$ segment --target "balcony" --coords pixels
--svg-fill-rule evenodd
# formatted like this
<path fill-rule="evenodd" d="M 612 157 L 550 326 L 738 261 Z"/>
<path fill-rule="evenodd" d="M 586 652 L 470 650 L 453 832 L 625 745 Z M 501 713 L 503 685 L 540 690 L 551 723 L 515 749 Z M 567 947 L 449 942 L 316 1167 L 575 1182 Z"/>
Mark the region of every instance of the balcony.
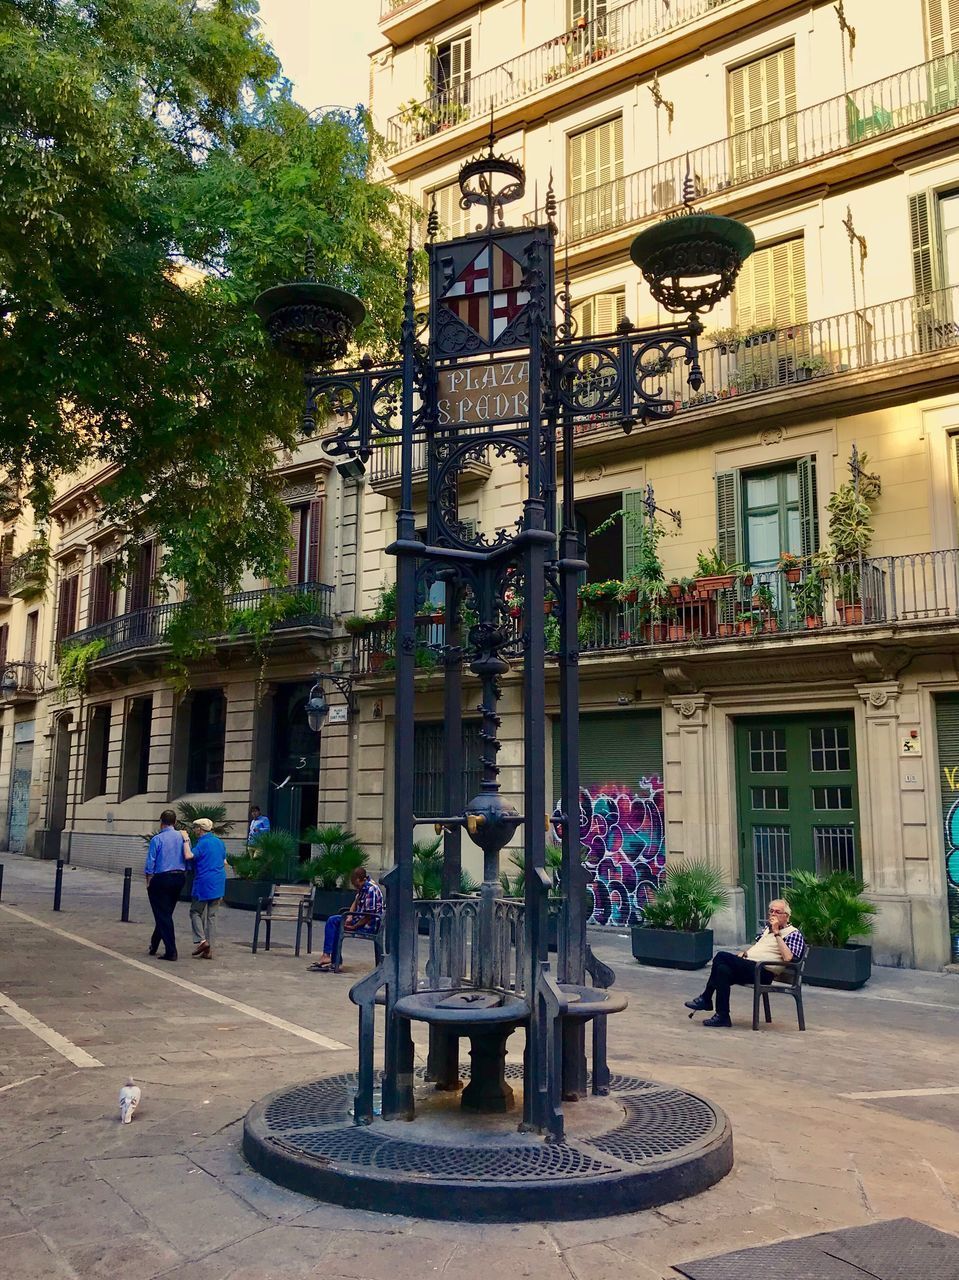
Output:
<path fill-rule="evenodd" d="M 405 44 L 476 8 L 476 0 L 381 0 L 379 26 L 382 33 L 394 46 Z"/>
<path fill-rule="evenodd" d="M 486 130 L 492 110 L 500 133 L 511 124 L 514 113 L 506 109 L 545 90 L 549 99 L 571 92 L 567 85 L 578 73 L 595 71 L 599 64 L 616 63 L 610 81 L 623 77 L 623 56 L 674 32 L 679 32 L 727 7 L 731 9 L 728 26 L 732 31 L 750 21 L 743 8 L 756 9 L 756 17 L 783 9 L 782 3 L 745 5 L 732 0 L 645 0 L 630 1 L 588 23 L 581 24 L 489 70 L 476 74 L 464 84 L 407 104 L 387 121 L 387 139 L 394 153 L 403 152 L 455 126 L 475 123 L 479 130 Z M 704 34 L 698 30 L 689 42 L 689 53 L 699 48 Z M 659 49 L 656 61 L 663 62 L 665 54 Z"/>
<path fill-rule="evenodd" d="M 572 246 L 660 216 L 681 206 L 684 177 L 688 170 L 693 176 L 698 196 L 711 208 L 736 208 L 729 195 L 762 181 L 816 164 L 815 172 L 804 175 L 804 182 L 819 184 L 827 179 L 820 162 L 845 157 L 850 174 L 834 174 L 835 164 L 827 166 L 829 182 L 853 174 L 862 161 L 855 158 L 870 145 L 894 137 L 898 155 L 909 130 L 938 119 L 954 131 L 959 100 L 959 53 L 948 54 L 844 94 L 682 154 L 560 201 L 557 214 L 558 244 Z M 929 146 L 928 131 L 921 132 L 922 147 Z"/>
<path fill-rule="evenodd" d="M 184 606 L 178 603 L 169 603 L 127 613 L 69 635 L 64 642 L 71 647 L 102 639 L 106 642 L 97 660 L 128 652 L 162 646 L 170 626 Z M 302 583 L 294 586 L 248 591 L 229 596 L 226 604 L 231 613 L 241 615 L 269 599 L 288 601 L 290 612 L 272 626 L 273 632 L 294 628 L 312 627 L 327 631 L 332 629 L 331 610 L 333 587 L 320 583 Z M 238 615 L 236 629 L 232 628 L 217 640 L 240 639 L 250 632 L 242 617 Z"/>
<path fill-rule="evenodd" d="M 665 373 L 651 376 L 646 387 L 674 405 L 677 413 L 665 422 L 671 437 L 683 434 L 684 417 L 691 417 L 686 435 L 702 429 L 700 414 L 706 411 L 731 426 L 740 419 L 754 421 L 761 410 L 757 404 L 763 395 L 780 423 L 787 416 L 805 416 L 827 407 L 831 413 L 860 404 L 870 393 L 898 394 L 907 388 L 914 392 L 955 377 L 955 360 L 943 361 L 944 353 L 959 354 L 959 285 L 920 295 L 915 295 L 801 324 L 739 334 L 729 331 L 706 332 L 700 357 L 705 387 L 697 394 L 690 393 L 685 365 L 673 361 Z M 577 450 L 623 449 L 622 414 L 610 409 L 603 412 L 580 414 L 574 424 Z M 606 394 L 600 379 L 596 389 L 597 404 Z M 646 431 L 663 430 L 655 424 Z M 780 393 L 789 390 L 788 400 Z"/>
<path fill-rule="evenodd" d="M 9 562 L 8 592 L 10 597 L 18 598 L 28 602 L 41 598 L 46 593 L 49 569 L 49 548 L 44 544 L 30 545 L 24 553 Z"/>
<path fill-rule="evenodd" d="M 17 705 L 36 701 L 46 690 L 47 668 L 45 664 L 32 661 L 0 662 L 0 706 Z"/>
<path fill-rule="evenodd" d="M 375 491 L 397 499 L 400 492 L 401 447 L 399 442 L 380 444 L 375 447 L 370 463 L 369 484 Z M 476 456 L 465 458 L 457 476 L 460 487 L 484 484 L 492 469 L 488 459 L 488 451 L 484 451 Z M 419 438 L 413 443 L 413 485 L 414 493 L 425 491 L 427 480 L 427 451 L 425 439 Z M 460 433 L 460 440 L 468 433 L 468 429 Z"/>
<path fill-rule="evenodd" d="M 695 583 L 675 600 L 668 594 L 652 606 L 617 602 L 608 608 L 586 607 L 579 619 L 578 646 L 582 657 L 620 655 L 636 659 L 655 656 L 667 649 L 720 656 L 728 649 L 751 659 L 787 644 L 815 642 L 817 654 L 824 642 L 868 645 L 880 638 L 928 652 L 937 646 L 952 653 L 959 623 L 959 548 L 828 564 L 821 572 L 809 566 L 791 573 L 777 570 L 750 573 L 726 588 L 697 590 Z M 395 632 L 393 623 L 379 623 L 355 641 L 354 666 L 360 676 L 386 676 L 394 670 Z M 419 671 L 431 671 L 438 667 L 446 630 L 441 617 L 416 619 L 416 660 Z M 558 631 L 547 639 L 548 651 L 558 649 Z M 871 670 L 868 657 L 858 661 L 863 673 Z M 513 622 L 519 635 L 521 619 Z"/>

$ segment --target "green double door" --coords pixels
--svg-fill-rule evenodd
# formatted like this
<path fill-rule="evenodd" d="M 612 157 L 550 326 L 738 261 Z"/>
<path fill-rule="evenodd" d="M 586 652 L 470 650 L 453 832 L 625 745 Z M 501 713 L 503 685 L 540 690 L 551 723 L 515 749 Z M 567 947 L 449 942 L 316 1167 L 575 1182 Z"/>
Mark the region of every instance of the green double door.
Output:
<path fill-rule="evenodd" d="M 764 919 L 770 899 L 788 895 L 792 874 L 799 869 L 825 874 L 839 869 L 860 875 L 860 856 L 854 722 L 851 714 L 772 716 L 743 719 L 736 722 L 736 741 L 741 883 L 745 891 L 747 932 Z"/>

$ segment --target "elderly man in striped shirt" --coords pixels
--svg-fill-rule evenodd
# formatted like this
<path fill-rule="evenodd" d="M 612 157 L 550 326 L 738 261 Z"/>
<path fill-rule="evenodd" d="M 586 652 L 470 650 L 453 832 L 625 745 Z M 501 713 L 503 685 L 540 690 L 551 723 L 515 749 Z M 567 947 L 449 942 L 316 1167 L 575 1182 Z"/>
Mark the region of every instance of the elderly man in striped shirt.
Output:
<path fill-rule="evenodd" d="M 801 931 L 790 924 L 791 908 L 785 899 L 777 899 L 770 903 L 766 925 L 750 948 L 738 954 L 718 952 L 713 960 L 709 980 L 702 994 L 684 1003 L 686 1007 L 694 1012 L 713 1010 L 713 999 L 715 995 L 716 1012 L 702 1024 L 709 1027 L 730 1027 L 730 990 L 732 985 L 753 985 L 757 964 L 789 964 L 801 959 L 806 949 L 806 943 Z M 769 980 L 776 975 L 772 970 Z"/>

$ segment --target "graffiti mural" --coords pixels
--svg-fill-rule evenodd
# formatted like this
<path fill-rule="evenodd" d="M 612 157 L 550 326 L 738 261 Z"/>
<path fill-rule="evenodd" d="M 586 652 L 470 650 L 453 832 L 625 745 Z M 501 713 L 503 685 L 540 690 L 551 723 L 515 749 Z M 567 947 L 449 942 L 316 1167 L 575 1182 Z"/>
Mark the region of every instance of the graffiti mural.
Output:
<path fill-rule="evenodd" d="M 951 952 L 953 960 L 959 959 L 959 799 L 952 804 L 945 819 L 945 847 Z"/>
<path fill-rule="evenodd" d="M 656 889 L 665 867 L 666 857 L 663 782 L 659 776 L 641 778 L 637 785 L 610 783 L 583 788 L 580 793 L 581 838 L 585 849 L 584 863 L 591 877 L 590 889 L 593 899 L 592 924 L 622 926 L 638 923 L 642 919 L 644 906 Z"/>

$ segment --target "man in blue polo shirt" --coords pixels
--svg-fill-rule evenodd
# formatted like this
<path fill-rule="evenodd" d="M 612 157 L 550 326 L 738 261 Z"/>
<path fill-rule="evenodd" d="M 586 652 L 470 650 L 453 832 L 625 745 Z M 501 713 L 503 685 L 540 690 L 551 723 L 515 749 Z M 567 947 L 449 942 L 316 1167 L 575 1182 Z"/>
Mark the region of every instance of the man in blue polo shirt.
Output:
<path fill-rule="evenodd" d="M 225 891 L 225 846 L 222 840 L 212 832 L 213 824 L 209 818 L 201 817 L 195 821 L 194 827 L 201 833 L 193 848 L 194 862 L 194 876 L 190 916 L 195 946 L 192 956 L 212 959 L 217 909 Z"/>
<path fill-rule="evenodd" d="M 184 833 L 175 829 L 176 815 L 173 810 L 164 810 L 160 816 L 161 829 L 150 841 L 144 869 L 148 896 L 155 920 L 155 927 L 149 950 L 151 955 L 156 955 L 160 940 L 164 945 L 164 953 L 158 958 L 175 962 L 177 955 L 173 919 L 173 912 L 185 883 L 187 859 L 192 859 L 192 852 Z"/>

